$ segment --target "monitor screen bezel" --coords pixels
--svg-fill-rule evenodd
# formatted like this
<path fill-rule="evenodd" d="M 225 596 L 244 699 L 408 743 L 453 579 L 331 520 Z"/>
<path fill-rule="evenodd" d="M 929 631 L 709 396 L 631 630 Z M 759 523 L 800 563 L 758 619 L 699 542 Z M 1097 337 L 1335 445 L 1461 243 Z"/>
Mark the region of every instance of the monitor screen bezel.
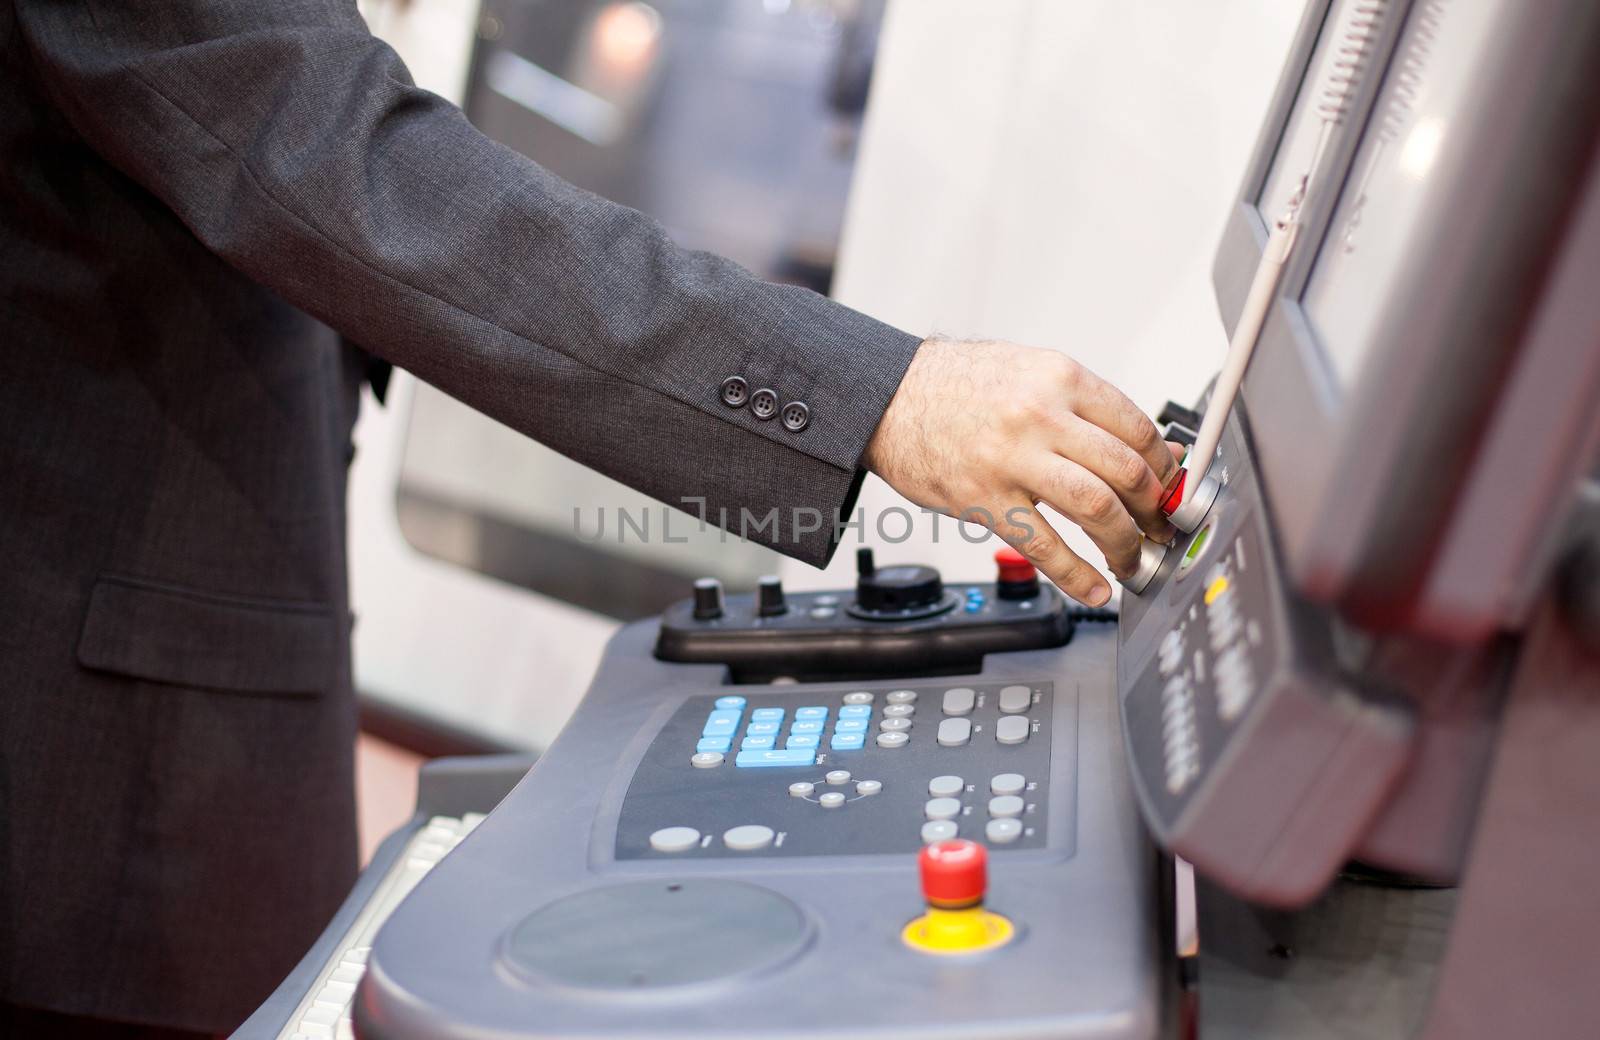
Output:
<path fill-rule="evenodd" d="M 1424 613 L 1428 566 L 1444 537 L 1448 516 L 1521 334 L 1539 294 L 1539 270 L 1557 246 L 1561 215 L 1573 203 L 1586 167 L 1559 133 L 1539 134 L 1584 105 L 1545 86 L 1581 67 L 1593 46 L 1560 32 L 1561 18 L 1506 17 L 1506 31 L 1495 36 L 1471 104 L 1480 115 L 1436 160 L 1439 195 L 1451 199 L 1453 227 L 1432 226 L 1425 305 L 1384 312 L 1374 333 L 1374 348 L 1359 380 L 1341 389 L 1301 301 L 1400 38 L 1417 5 L 1411 3 L 1386 20 L 1373 65 L 1312 189 L 1297 242 L 1242 389 L 1258 436 L 1259 466 L 1292 580 L 1306 596 L 1339 605 L 1371 628 L 1410 628 Z M 1256 203 L 1332 3 L 1310 4 L 1220 247 L 1213 273 L 1224 321 L 1231 331 L 1267 234 Z M 1575 169 L 1565 182 L 1529 188 L 1513 166 L 1531 160 Z M 1494 607 L 1485 602 L 1474 630 L 1482 634 Z M 1447 394 L 1434 376 L 1447 361 L 1451 377 Z M 1541 69 L 1542 76 L 1510 76 L 1517 69 Z M 1577 0 L 1566 0 L 1562 13 L 1578 10 Z"/>

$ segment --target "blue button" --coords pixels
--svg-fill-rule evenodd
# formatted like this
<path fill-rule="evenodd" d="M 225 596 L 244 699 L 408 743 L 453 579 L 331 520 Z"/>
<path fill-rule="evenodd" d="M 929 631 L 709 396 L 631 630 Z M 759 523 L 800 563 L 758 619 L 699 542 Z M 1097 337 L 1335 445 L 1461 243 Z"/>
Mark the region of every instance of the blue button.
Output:
<path fill-rule="evenodd" d="M 752 721 L 746 729 L 746 735 L 776 735 L 781 728 L 781 722 Z"/>
<path fill-rule="evenodd" d="M 840 733 L 836 732 L 833 736 L 830 743 L 831 749 L 837 751 L 858 750 L 863 749 L 865 734 L 861 732 L 850 732 Z"/>
<path fill-rule="evenodd" d="M 828 713 L 828 708 L 819 706 L 809 706 L 796 709 L 795 716 L 797 719 L 820 720 L 826 720 Z"/>
<path fill-rule="evenodd" d="M 820 741 L 820 735 L 811 733 L 803 733 L 797 734 L 791 733 L 786 742 L 786 748 L 816 748 Z"/>
<path fill-rule="evenodd" d="M 736 767 L 755 767 L 812 766 L 815 760 L 815 750 L 808 748 L 796 748 L 783 750 L 760 750 L 742 751 L 736 756 L 735 763 Z"/>
<path fill-rule="evenodd" d="M 980 612 L 984 605 L 981 601 L 968 600 L 965 605 L 965 612 L 970 614 Z"/>
<path fill-rule="evenodd" d="M 769 708 L 759 708 L 752 711 L 751 718 L 754 721 L 775 721 L 780 722 L 784 717 L 785 713 L 784 709 L 768 707 Z"/>
<path fill-rule="evenodd" d="M 742 713 L 737 710 L 715 710 L 709 713 L 702 732 L 702 736 L 731 736 L 738 727 Z"/>
<path fill-rule="evenodd" d="M 792 725 L 790 729 L 791 733 L 800 734 L 814 734 L 822 732 L 825 723 L 821 721 L 808 719 L 806 720 L 796 720 Z"/>
<path fill-rule="evenodd" d="M 770 735 L 745 736 L 741 743 L 741 750 L 762 750 L 774 748 L 775 737 Z"/>
<path fill-rule="evenodd" d="M 860 733 L 865 731 L 869 725 L 868 719 L 840 719 L 835 724 L 835 733 Z"/>
<path fill-rule="evenodd" d="M 841 719 L 863 719 L 870 718 L 872 710 L 870 705 L 852 705 L 840 707 L 838 714 Z"/>
<path fill-rule="evenodd" d="M 731 737 L 721 736 L 723 737 L 701 737 L 696 746 L 697 753 L 712 752 L 727 753 L 731 747 Z"/>
<path fill-rule="evenodd" d="M 742 709 L 746 704 L 746 699 L 741 696 L 730 695 L 718 698 L 715 702 L 716 709 Z"/>

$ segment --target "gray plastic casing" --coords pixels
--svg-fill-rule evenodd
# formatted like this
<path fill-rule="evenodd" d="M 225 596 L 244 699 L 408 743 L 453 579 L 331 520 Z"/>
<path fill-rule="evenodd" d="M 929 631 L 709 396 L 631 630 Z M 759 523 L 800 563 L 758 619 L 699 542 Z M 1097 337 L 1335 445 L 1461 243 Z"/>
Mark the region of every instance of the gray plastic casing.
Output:
<path fill-rule="evenodd" d="M 612 640 L 592 686 L 568 726 L 498 809 L 417 886 L 380 933 L 356 1002 L 355 1022 L 363 1040 L 475 1040 L 558 1037 L 637 1037 L 1018 1038 L 1138 1038 L 1162 1035 L 1171 1028 L 1170 901 L 1163 861 L 1141 824 L 1128 777 L 1113 685 L 1115 637 L 1110 628 L 1085 624 L 1065 648 L 989 656 L 977 680 L 1046 680 L 1056 688 L 1049 799 L 1053 816 L 1046 848 L 992 852 L 988 906 L 1016 922 L 1020 934 L 1009 946 L 972 957 L 934 957 L 905 947 L 900 930 L 923 910 L 915 853 L 690 859 L 617 859 L 614 826 L 635 771 L 660 730 L 688 697 L 816 690 L 821 705 L 864 683 L 727 687 L 721 666 L 668 664 L 651 657 L 656 622 L 630 624 Z M 805 916 L 807 934 L 800 952 L 772 967 L 695 984 L 620 991 L 558 983 L 517 970 L 506 958 L 508 936 L 528 915 L 573 894 L 647 880 L 721 879 L 755 885 L 791 900 Z M 686 959 L 717 941 L 725 920 L 712 914 L 663 951 Z M 729 827 L 759 820 L 759 808 L 726 798 L 713 817 Z M 786 772 L 768 769 L 775 784 Z"/>

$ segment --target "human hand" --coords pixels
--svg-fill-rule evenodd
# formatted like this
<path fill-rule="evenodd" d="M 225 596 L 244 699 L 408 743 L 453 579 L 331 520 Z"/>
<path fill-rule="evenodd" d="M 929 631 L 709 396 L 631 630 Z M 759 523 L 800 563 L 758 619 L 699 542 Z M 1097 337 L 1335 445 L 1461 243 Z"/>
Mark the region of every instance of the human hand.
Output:
<path fill-rule="evenodd" d="M 1112 591 L 1099 572 L 1068 548 L 1035 507 L 1043 501 L 1082 527 L 1104 555 L 1111 571 L 1121 579 L 1134 573 L 1139 555 L 1140 533 L 1166 543 L 1176 532 L 1158 508 L 1165 486 L 1177 471 L 1177 447 L 1164 442 L 1153 422 L 1122 393 L 1064 354 L 997 341 L 956 341 L 930 337 L 919 348 L 866 450 L 864 463 L 914 504 L 986 526 L 1021 552 L 1066 593 L 1081 602 L 1096 607 L 1108 601 Z"/>

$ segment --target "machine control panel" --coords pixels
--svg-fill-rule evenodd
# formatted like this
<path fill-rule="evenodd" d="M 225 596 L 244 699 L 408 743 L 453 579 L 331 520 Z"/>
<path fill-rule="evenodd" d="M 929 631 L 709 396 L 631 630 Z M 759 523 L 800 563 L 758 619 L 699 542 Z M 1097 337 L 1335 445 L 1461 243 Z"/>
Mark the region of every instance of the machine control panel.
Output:
<path fill-rule="evenodd" d="M 658 623 L 630 624 L 617 634 L 572 721 L 499 807 L 395 910 L 376 939 L 354 1008 L 354 1025 L 366 1040 L 426 1040 L 466 1034 L 533 1040 L 678 1036 L 946 1037 L 953 1040 L 1056 1035 L 1148 1040 L 1167 1033 L 1171 944 L 1161 939 L 1161 861 L 1139 825 L 1113 688 L 1114 636 L 1107 626 L 1086 625 L 1067 646 L 986 655 L 973 671 L 953 676 L 730 684 L 726 663 L 674 663 L 657 656 Z M 1008 592 L 1030 592 L 1018 567 L 1007 573 Z"/>
<path fill-rule="evenodd" d="M 996 552 L 996 581 L 947 586 L 936 568 L 916 564 L 878 565 L 870 548 L 858 551 L 858 577 L 854 591 L 787 592 L 777 577 L 762 578 L 754 594 L 726 595 L 718 581 L 705 577 L 695 582 L 693 598 L 670 606 L 664 613 L 655 652 L 661 661 L 725 663 L 739 682 L 761 682 L 780 676 L 808 681 L 879 675 L 947 674 L 977 670 L 984 655 L 1061 646 L 1069 640 L 1074 623 L 1068 603 L 1054 588 L 1041 584 L 1032 565 L 1010 548 Z"/>
<path fill-rule="evenodd" d="M 1316 896 L 1352 853 L 1410 756 L 1411 718 L 1399 700 L 1354 678 L 1338 661 L 1334 618 L 1304 602 L 1288 588 L 1276 555 L 1242 417 L 1237 410 L 1229 420 L 1216 465 L 1219 492 L 1200 525 L 1171 544 L 1146 588 L 1124 596 L 1119 624 L 1118 686 L 1134 778 L 1147 819 L 1163 843 L 1240 896 L 1269 904 L 1298 905 Z"/>
<path fill-rule="evenodd" d="M 916 852 L 923 844 L 968 837 L 994 849 L 1046 846 L 1054 713 L 1072 709 L 1073 692 L 1042 680 L 865 686 L 856 689 L 702 695 L 688 698 L 660 729 L 632 778 L 617 827 L 616 859 L 847 855 Z"/>

